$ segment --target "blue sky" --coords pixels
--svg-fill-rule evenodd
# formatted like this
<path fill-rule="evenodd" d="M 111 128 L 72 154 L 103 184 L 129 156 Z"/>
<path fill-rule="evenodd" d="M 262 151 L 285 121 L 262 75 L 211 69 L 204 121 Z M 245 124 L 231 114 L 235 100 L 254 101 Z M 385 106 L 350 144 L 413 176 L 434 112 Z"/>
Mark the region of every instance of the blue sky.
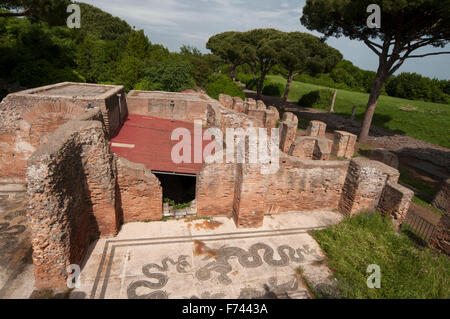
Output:
<path fill-rule="evenodd" d="M 194 46 L 207 53 L 205 45 L 210 36 L 226 31 L 244 31 L 256 28 L 274 28 L 284 31 L 298 31 L 319 34 L 308 30 L 302 26 L 299 20 L 305 0 L 125 0 L 81 0 L 81 2 L 89 3 L 125 20 L 137 29 L 144 29 L 152 43 L 160 43 L 172 51 L 178 51 L 181 45 L 185 44 Z M 378 63 L 377 56 L 361 42 L 343 37 L 338 39 L 330 38 L 327 43 L 341 51 L 345 59 L 352 61 L 355 65 L 364 69 L 376 71 Z M 450 79 L 450 55 L 433 56 L 417 59 L 408 59 L 398 72 L 415 72 L 430 77 L 435 77 L 441 79 Z M 436 48 L 426 48 L 416 52 L 420 53 L 435 52 Z M 447 46 L 446 51 L 450 51 L 450 46 Z"/>

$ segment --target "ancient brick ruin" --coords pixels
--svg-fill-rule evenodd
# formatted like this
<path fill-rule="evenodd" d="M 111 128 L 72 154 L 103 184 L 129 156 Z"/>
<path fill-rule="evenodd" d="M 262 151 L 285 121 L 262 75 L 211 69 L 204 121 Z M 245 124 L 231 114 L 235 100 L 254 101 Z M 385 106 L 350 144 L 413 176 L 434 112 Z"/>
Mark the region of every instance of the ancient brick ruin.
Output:
<path fill-rule="evenodd" d="M 110 139 L 121 132 L 123 122 L 136 115 L 142 123 L 165 123 L 159 120 L 188 125 L 197 120 L 207 128 L 217 128 L 224 132 L 229 128 L 263 128 L 269 131 L 278 127 L 280 141 L 279 168 L 274 174 L 262 174 L 262 164 L 248 163 L 202 163 L 195 176 L 195 213 L 200 217 L 224 216 L 233 218 L 237 227 L 256 228 L 263 224 L 265 215 L 322 210 L 338 210 L 347 216 L 377 209 L 401 223 L 404 218 L 413 193 L 398 184 L 399 172 L 386 164 L 363 158 L 353 158 L 357 136 L 343 131 L 335 131 L 333 140 L 326 137 L 326 124 L 312 121 L 305 135 L 299 134 L 297 117 L 292 113 L 280 114 L 276 108 L 251 99 L 244 100 L 223 95 L 217 101 L 201 93 L 177 93 L 132 91 L 126 97 L 121 86 L 110 86 L 64 83 L 9 95 L 0 105 L 1 122 L 0 143 L 2 160 L 0 166 L 2 183 L 23 184 L 26 180 L 29 199 L 28 217 L 32 231 L 33 260 L 35 265 L 36 286 L 40 288 L 60 288 L 66 285 L 66 269 L 69 264 L 80 264 L 92 239 L 115 236 L 121 224 L 125 222 L 145 222 L 162 219 L 164 186 L 158 170 L 127 158 L 128 150 L 137 149 L 140 145 L 125 144 L 117 146 L 124 150 L 121 156 L 113 153 Z M 188 172 L 171 168 L 168 174 L 176 175 Z M 147 140 L 144 145 L 150 147 L 158 141 Z"/>

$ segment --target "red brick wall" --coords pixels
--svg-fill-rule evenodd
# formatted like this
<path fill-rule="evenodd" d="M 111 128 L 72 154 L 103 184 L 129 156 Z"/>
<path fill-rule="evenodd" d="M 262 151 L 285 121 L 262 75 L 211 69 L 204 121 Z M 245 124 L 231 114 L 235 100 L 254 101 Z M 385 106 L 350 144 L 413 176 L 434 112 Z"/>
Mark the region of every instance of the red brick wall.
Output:
<path fill-rule="evenodd" d="M 113 157 L 101 123 L 94 121 L 72 121 L 61 126 L 49 139 L 49 143 L 43 145 L 28 159 L 27 172 L 29 207 L 27 213 L 30 225 L 35 269 L 35 284 L 37 288 L 65 288 L 67 275 L 66 270 L 70 264 L 80 264 L 91 240 L 99 236 L 108 237 L 117 234 L 120 218 L 117 196 L 116 174 Z"/>
<path fill-rule="evenodd" d="M 159 180 L 154 174 L 143 165 L 130 162 L 123 158 L 117 157 L 118 178 L 118 182 L 120 190 L 121 204 L 124 222 L 142 222 L 160 220 L 162 219 L 163 197 L 163 191 Z"/>
<path fill-rule="evenodd" d="M 216 216 L 225 216 L 227 217 L 232 215 L 234 195 L 235 193 L 235 172 L 236 168 L 234 164 L 204 164 L 202 169 L 197 178 L 196 193 L 197 211 L 197 215 L 201 217 Z"/>

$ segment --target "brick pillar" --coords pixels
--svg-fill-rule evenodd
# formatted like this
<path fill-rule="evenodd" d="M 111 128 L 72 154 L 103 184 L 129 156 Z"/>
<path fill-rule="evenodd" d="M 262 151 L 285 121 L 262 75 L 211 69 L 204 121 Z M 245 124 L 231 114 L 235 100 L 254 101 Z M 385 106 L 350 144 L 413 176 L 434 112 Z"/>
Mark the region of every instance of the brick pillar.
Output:
<path fill-rule="evenodd" d="M 257 228 L 262 227 L 265 211 L 266 210 L 265 203 L 267 188 L 266 182 L 268 175 L 261 174 L 259 165 L 249 164 L 239 164 L 237 170 L 237 174 L 234 200 L 233 205 L 233 215 L 237 228 Z"/>
<path fill-rule="evenodd" d="M 316 137 L 314 136 L 324 137 L 326 133 L 326 129 L 327 125 L 323 122 L 317 121 L 311 121 L 308 127 L 307 131 L 307 135 Z"/>
<path fill-rule="evenodd" d="M 229 109 L 232 109 L 233 107 L 233 100 L 231 96 L 223 94 L 220 94 L 219 96 L 219 100 L 221 104 L 225 107 Z"/>
<path fill-rule="evenodd" d="M 290 149 L 292 144 L 295 140 L 297 132 L 298 124 L 298 119 L 293 113 L 287 112 L 283 114 L 283 120 L 280 124 L 280 148 L 284 153 L 288 153 Z"/>
<path fill-rule="evenodd" d="M 267 115 L 265 110 L 261 110 L 260 109 L 256 110 L 249 110 L 247 115 L 253 117 L 257 119 L 264 125 L 266 122 L 266 115 Z"/>
<path fill-rule="evenodd" d="M 245 113 L 249 114 L 248 113 L 249 110 L 253 110 L 257 109 L 257 104 L 255 100 L 250 98 L 247 98 L 245 101 L 244 105 L 245 107 Z"/>
<path fill-rule="evenodd" d="M 351 160 L 339 205 L 339 211 L 348 215 L 352 216 L 364 211 L 372 211 L 377 207 L 387 180 L 396 183 L 398 179 L 398 171 L 382 163 L 362 158 L 356 158 Z"/>
<path fill-rule="evenodd" d="M 414 192 L 407 188 L 399 184 L 388 181 L 384 189 L 378 205 L 378 209 L 381 213 L 386 214 L 394 218 L 396 226 L 399 226 L 404 220 L 409 209 L 412 197 L 414 196 Z"/>
<path fill-rule="evenodd" d="M 245 109 L 243 100 L 239 97 L 234 97 L 233 100 L 233 110 L 235 110 L 237 112 L 241 113 L 245 112 Z"/>
<path fill-rule="evenodd" d="M 114 157 L 110 149 L 109 144 L 104 135 L 97 136 L 95 141 L 91 142 L 92 136 L 80 131 L 80 142 L 83 148 L 81 156 L 83 161 L 84 171 L 86 178 L 85 198 L 92 208 L 92 212 L 97 224 L 94 228 L 98 229 L 98 236 L 103 237 L 111 237 L 117 234 L 121 220 L 120 212 L 119 191 L 116 177 L 117 175 L 117 170 Z"/>
<path fill-rule="evenodd" d="M 256 103 L 258 111 L 259 110 L 266 110 L 267 108 L 265 104 L 262 100 L 258 100 Z"/>
<path fill-rule="evenodd" d="M 349 159 L 353 157 L 355 151 L 355 147 L 357 139 L 357 136 L 348 132 L 342 131 L 335 131 L 333 145 L 332 150 L 332 154 L 339 157 L 343 157 Z"/>

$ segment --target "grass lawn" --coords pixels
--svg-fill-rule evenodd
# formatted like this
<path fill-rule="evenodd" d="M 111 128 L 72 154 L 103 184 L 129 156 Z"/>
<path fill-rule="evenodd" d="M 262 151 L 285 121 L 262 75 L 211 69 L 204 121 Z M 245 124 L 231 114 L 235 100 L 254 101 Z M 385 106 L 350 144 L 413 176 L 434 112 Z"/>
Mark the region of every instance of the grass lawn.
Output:
<path fill-rule="evenodd" d="M 327 256 L 327 261 L 331 269 L 335 270 L 335 277 L 338 281 L 338 286 L 340 293 L 338 297 L 355 299 L 364 298 L 390 299 L 395 298 L 401 299 L 408 298 L 414 299 L 421 298 L 446 299 L 450 298 L 450 257 L 429 248 L 418 246 L 404 233 L 396 234 L 389 220 L 376 213 L 366 213 L 355 217 L 345 219 L 341 224 L 319 231 L 314 231 L 313 235 Z M 372 264 L 380 265 L 381 271 L 381 289 L 371 289 L 366 286 L 367 279 L 371 273 L 366 273 L 367 267 Z"/>
<path fill-rule="evenodd" d="M 450 148 L 450 105 L 429 102 L 408 100 L 386 96 L 381 96 L 379 99 L 373 122 L 376 126 L 405 134 L 412 137 L 435 144 Z M 362 121 L 369 96 L 369 94 L 340 90 L 339 89 L 335 106 L 335 113 L 350 117 L 354 105 L 358 106 L 356 116 L 357 120 Z M 293 101 L 297 101 L 305 94 L 311 91 L 325 88 L 325 87 L 294 81 L 292 84 L 289 99 Z M 286 81 L 282 76 L 269 75 L 268 80 L 285 85 Z M 329 104 L 322 109 L 329 110 Z"/>

